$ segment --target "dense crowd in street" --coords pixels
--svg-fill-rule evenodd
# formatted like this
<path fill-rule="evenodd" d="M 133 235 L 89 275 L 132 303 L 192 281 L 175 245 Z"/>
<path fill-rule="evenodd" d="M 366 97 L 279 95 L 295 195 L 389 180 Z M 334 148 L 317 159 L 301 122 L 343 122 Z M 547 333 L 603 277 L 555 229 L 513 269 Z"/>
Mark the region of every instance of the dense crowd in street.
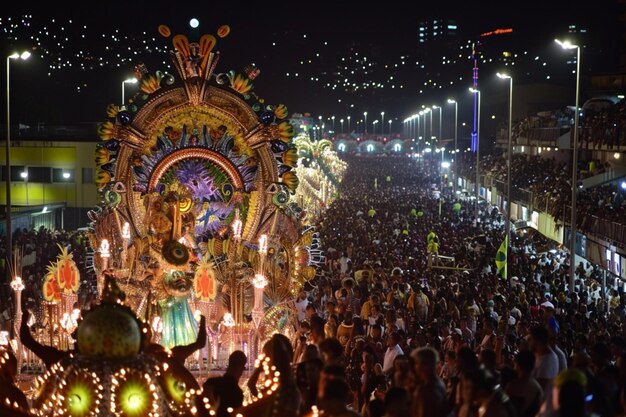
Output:
<path fill-rule="evenodd" d="M 507 281 L 495 274 L 494 256 L 503 236 L 503 221 L 496 208 L 480 206 L 478 222 L 473 218 L 474 208 L 470 202 L 454 202 L 445 191 L 440 195 L 438 173 L 403 159 L 352 159 L 340 199 L 329 208 L 320 227 L 330 262 L 315 291 L 301 295 L 298 304 L 302 326 L 293 341 L 295 370 L 307 370 L 297 381 L 302 393 L 303 411 L 316 404 L 333 415 L 349 415 L 348 408 L 363 415 L 462 416 L 567 416 L 590 415 L 615 416 L 622 412 L 621 395 L 626 376 L 622 323 L 625 312 L 622 289 L 603 294 L 596 280 L 597 274 L 590 265 L 578 265 L 574 291 L 568 288 L 569 256 L 560 250 L 548 250 L 549 242 L 536 234 L 514 234 Z M 436 257 L 429 269 L 429 234 L 437 235 Z M 453 265 L 461 269 L 437 269 L 447 257 L 454 257 Z M 335 379 L 333 394 L 323 385 Z M 337 391 L 346 395 L 338 400 Z"/>
<path fill-rule="evenodd" d="M 626 404 L 626 344 L 622 332 L 626 309 L 626 299 L 621 286 L 602 291 L 598 271 L 590 265 L 578 264 L 574 288 L 569 288 L 569 255 L 536 232 L 520 230 L 512 232 L 506 279 L 498 273 L 494 260 L 504 236 L 504 220 L 498 209 L 483 202 L 477 208 L 472 199 L 455 200 L 451 190 L 443 186 L 437 162 L 388 157 L 351 159 L 338 199 L 327 210 L 318 227 L 328 260 L 316 279 L 296 299 L 297 326 L 291 339 L 275 334 L 264 346 L 263 352 L 280 373 L 280 385 L 268 409 L 286 417 L 310 415 L 383 417 L 564 416 L 593 416 L 610 417 L 623 415 Z M 238 351 L 232 354 L 225 375 L 205 381 L 202 392 L 219 402 L 218 416 L 226 416 L 241 406 L 244 396 L 238 384 L 247 362 L 244 354 Z M 15 376 L 8 371 L 0 375 L 0 401 L 15 401 L 19 394 L 11 389 Z M 258 374 L 255 370 L 246 384 L 251 393 L 255 393 Z M 76 236 L 60 234 L 57 239 L 81 246 Z M 54 258 L 52 238 L 44 256 Z M 50 231 L 28 234 L 36 242 L 40 233 L 50 238 Z M 172 362 L 180 353 L 174 349 Z"/>

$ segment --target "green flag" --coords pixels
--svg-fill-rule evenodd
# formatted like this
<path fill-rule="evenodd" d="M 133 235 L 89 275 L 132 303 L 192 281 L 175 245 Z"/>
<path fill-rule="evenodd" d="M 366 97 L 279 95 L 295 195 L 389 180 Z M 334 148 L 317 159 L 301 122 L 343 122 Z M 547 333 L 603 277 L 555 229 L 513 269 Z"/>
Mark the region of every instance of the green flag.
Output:
<path fill-rule="evenodd" d="M 507 257 L 508 239 L 508 235 L 503 241 L 498 250 L 495 259 L 495 263 L 497 268 L 497 272 L 503 279 L 507 280 Z"/>

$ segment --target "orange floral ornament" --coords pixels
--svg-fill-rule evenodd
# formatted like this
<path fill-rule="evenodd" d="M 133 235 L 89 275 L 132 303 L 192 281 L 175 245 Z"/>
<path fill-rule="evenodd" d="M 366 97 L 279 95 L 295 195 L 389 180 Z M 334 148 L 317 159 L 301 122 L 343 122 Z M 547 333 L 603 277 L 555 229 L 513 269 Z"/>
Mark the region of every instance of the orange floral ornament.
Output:
<path fill-rule="evenodd" d="M 204 256 L 195 273 L 193 284 L 196 298 L 202 301 L 212 301 L 216 298 L 218 283 L 215 275 L 216 275 L 214 264 L 208 260 L 208 257 Z"/>
<path fill-rule="evenodd" d="M 73 259 L 73 254 L 69 253 L 69 247 L 62 247 L 61 245 L 57 245 L 61 250 L 61 254 L 57 257 L 56 272 L 57 282 L 61 291 L 67 294 L 76 293 L 80 285 L 80 273 Z"/>
<path fill-rule="evenodd" d="M 44 280 L 42 291 L 43 291 L 43 296 L 45 301 L 52 302 L 61 302 L 61 292 L 57 280 L 56 274 L 54 270 L 57 266 L 52 266 L 52 268 L 49 265 L 49 271 L 52 269 L 52 271 L 47 274 Z"/>

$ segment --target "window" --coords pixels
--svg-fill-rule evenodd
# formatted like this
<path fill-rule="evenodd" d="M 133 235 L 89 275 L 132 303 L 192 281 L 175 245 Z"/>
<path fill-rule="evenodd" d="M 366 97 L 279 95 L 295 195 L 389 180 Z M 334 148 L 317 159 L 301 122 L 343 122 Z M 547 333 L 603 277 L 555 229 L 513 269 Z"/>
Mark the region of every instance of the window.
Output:
<path fill-rule="evenodd" d="M 37 183 L 50 183 L 52 178 L 51 177 L 51 167 L 28 167 L 28 182 Z"/>
<path fill-rule="evenodd" d="M 67 169 L 53 168 L 52 173 L 52 179 L 54 183 L 75 183 L 75 173 L 73 169 Z"/>
<path fill-rule="evenodd" d="M 23 166 L 11 166 L 11 181 L 16 182 L 22 182 L 26 179 L 23 175 L 25 172 L 25 167 Z M 6 171 L 6 167 L 3 167 L 3 170 Z"/>
<path fill-rule="evenodd" d="M 94 169 L 92 168 L 82 168 L 82 183 L 85 184 L 92 184 L 95 182 L 94 177 Z"/>

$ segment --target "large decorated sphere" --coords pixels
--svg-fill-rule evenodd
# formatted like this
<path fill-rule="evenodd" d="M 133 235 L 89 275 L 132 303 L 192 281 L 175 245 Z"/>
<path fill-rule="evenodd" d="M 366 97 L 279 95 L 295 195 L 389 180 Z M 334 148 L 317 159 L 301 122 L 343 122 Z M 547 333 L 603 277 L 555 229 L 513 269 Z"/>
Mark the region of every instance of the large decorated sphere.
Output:
<path fill-rule="evenodd" d="M 81 356 L 89 358 L 116 359 L 122 359 L 131 358 L 139 353 L 141 345 L 141 331 L 137 320 L 129 309 L 119 305 L 111 304 L 104 304 L 89 312 L 78 326 L 78 351 Z"/>

